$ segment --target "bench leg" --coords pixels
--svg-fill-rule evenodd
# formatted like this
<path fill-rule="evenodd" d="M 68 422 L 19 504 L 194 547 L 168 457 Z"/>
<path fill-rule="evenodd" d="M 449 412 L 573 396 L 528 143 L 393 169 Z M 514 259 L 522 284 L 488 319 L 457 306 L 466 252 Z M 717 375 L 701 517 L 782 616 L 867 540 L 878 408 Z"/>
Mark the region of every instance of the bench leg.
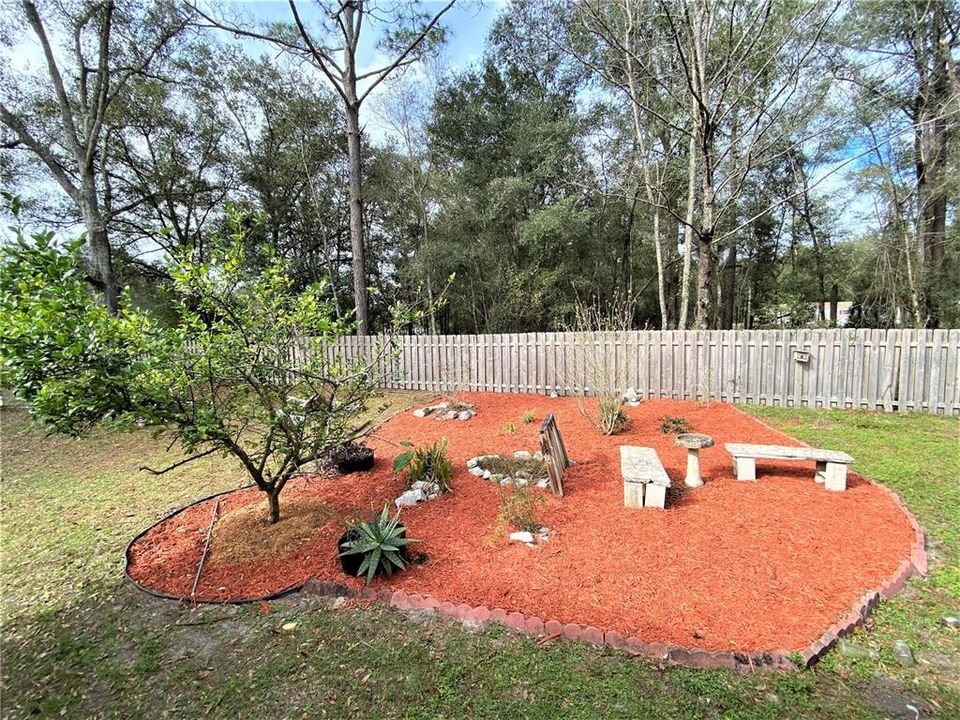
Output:
<path fill-rule="evenodd" d="M 665 509 L 666 486 L 648 483 L 645 492 L 644 507 L 653 507 Z"/>
<path fill-rule="evenodd" d="M 734 471 L 737 480 L 756 480 L 756 462 L 754 458 L 734 458 Z"/>
<path fill-rule="evenodd" d="M 820 484 L 822 484 L 825 482 L 827 474 L 827 463 L 824 461 L 817 461 L 816 464 L 815 477 L 815 481 Z"/>
<path fill-rule="evenodd" d="M 826 489 L 834 491 L 844 491 L 846 488 L 847 465 L 843 463 L 832 463 L 828 462 L 826 465 L 826 472 L 824 484 Z"/>
<path fill-rule="evenodd" d="M 628 508 L 642 508 L 644 497 L 644 484 L 624 481 L 624 506 Z"/>

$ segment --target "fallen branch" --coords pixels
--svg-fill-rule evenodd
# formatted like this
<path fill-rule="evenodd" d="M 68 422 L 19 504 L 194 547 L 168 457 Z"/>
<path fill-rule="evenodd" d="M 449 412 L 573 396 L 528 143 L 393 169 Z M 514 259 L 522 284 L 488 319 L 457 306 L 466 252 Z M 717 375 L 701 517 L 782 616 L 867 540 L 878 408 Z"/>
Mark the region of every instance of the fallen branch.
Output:
<path fill-rule="evenodd" d="M 202 554 L 198 566 L 189 597 L 191 602 L 195 602 L 195 595 L 196 591 L 204 564 L 207 557 L 212 536 L 212 531 L 218 515 L 220 504 L 220 498 L 217 497 L 211 517 Z"/>

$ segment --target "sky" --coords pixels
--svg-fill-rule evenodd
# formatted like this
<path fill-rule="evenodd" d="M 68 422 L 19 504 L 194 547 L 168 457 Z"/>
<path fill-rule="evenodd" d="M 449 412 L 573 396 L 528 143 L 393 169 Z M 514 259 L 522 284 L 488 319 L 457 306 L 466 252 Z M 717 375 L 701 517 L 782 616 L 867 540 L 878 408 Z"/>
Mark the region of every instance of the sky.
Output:
<path fill-rule="evenodd" d="M 462 71 L 482 58 L 486 37 L 499 12 L 506 5 L 506 0 L 459 0 L 442 17 L 442 24 L 446 27 L 447 39 L 440 61 L 446 72 Z M 257 21 L 272 22 L 292 22 L 292 15 L 287 0 L 241 0 L 224 4 L 208 0 L 207 5 L 216 8 L 226 15 L 237 14 Z M 357 60 L 358 74 L 382 67 L 391 61 L 392 57 L 382 52 L 376 47 L 384 28 L 382 23 L 371 23 L 363 27 Z M 389 128 L 378 112 L 378 100 L 390 91 L 386 82 L 375 89 L 360 110 L 365 134 L 375 143 L 384 143 L 389 133 Z M 312 2 L 300 2 L 297 7 L 305 23 L 318 39 L 323 37 L 318 5 Z M 440 0 L 428 0 L 417 4 L 421 12 L 434 14 L 441 11 L 446 4 Z M 265 45 L 253 39 L 242 42 L 253 53 L 263 51 Z M 415 65 L 404 72 L 408 76 L 423 72 Z M 403 3 L 387 1 L 373 4 L 387 7 Z M 317 70 L 318 81 L 328 83 Z"/>

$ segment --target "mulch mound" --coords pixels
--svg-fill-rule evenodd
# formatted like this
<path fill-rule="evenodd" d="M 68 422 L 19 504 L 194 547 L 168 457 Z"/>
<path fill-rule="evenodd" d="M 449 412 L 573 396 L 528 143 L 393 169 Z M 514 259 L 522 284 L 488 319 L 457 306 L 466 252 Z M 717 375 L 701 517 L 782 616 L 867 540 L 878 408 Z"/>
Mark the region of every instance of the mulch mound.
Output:
<path fill-rule="evenodd" d="M 797 444 L 729 405 L 652 400 L 624 409 L 632 422 L 624 433 L 606 438 L 589 427 L 570 398 L 472 393 L 463 398 L 477 405 L 477 415 L 469 421 L 437 424 L 405 412 L 385 423 L 369 443 L 377 452 L 374 470 L 342 477 L 300 479 L 283 491 L 280 514 L 309 500 L 330 518 L 321 526 L 297 533 L 274 557 L 256 551 L 237 556 L 237 533 L 232 534 L 233 552 L 228 552 L 223 531 L 216 534 L 195 595 L 197 600 L 240 600 L 270 595 L 317 577 L 362 587 L 362 580 L 343 576 L 336 555 L 336 542 L 344 530 L 343 518 L 371 513 L 403 491 L 404 482 L 390 471 L 397 442 L 427 443 L 446 436 L 455 468 L 452 493 L 403 511 L 403 522 L 429 560 L 391 578 L 376 579 L 373 586 L 426 594 L 455 603 L 492 607 L 615 631 L 646 640 L 714 650 L 798 650 L 814 641 L 867 591 L 891 576 L 910 552 L 914 533 L 909 519 L 885 490 L 851 472 L 846 492 L 829 492 L 813 481 L 813 463 L 757 462 L 757 482 L 736 482 L 723 442 Z M 498 492 L 491 482 L 468 474 L 464 461 L 476 455 L 538 449 L 537 427 L 547 412 L 554 412 L 574 466 L 565 473 L 565 498 L 545 494 L 540 520 L 552 529 L 549 541 L 535 548 L 509 543 L 497 530 Z M 135 581 L 151 590 L 181 597 L 190 592 L 215 500 L 207 500 L 186 508 L 150 529 L 130 547 L 128 572 Z M 667 509 L 624 509 L 618 447 L 625 444 L 655 447 L 676 489 L 683 488 L 687 451 L 673 445 L 674 436 L 660 433 L 660 416 L 683 416 L 695 430 L 715 437 L 716 446 L 700 452 L 705 487 L 671 493 Z M 221 524 L 264 499 L 254 488 L 221 496 Z M 243 518 L 251 546 L 266 542 L 249 512 Z M 537 422 L 522 425 L 521 414 L 532 408 Z M 516 425 L 515 435 L 502 429 L 506 421 Z"/>

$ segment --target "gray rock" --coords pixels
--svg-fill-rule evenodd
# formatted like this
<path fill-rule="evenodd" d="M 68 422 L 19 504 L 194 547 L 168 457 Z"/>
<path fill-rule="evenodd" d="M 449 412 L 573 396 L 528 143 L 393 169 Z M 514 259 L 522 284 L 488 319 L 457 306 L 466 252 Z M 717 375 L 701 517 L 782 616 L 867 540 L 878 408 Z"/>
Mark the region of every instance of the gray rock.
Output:
<path fill-rule="evenodd" d="M 898 663 L 903 667 L 912 667 L 915 665 L 912 650 L 905 640 L 897 640 L 893 645 L 893 653 Z"/>
<path fill-rule="evenodd" d="M 509 477 L 504 477 L 498 482 L 502 486 L 507 486 L 512 484 L 512 479 Z"/>
<path fill-rule="evenodd" d="M 398 508 L 406 506 L 413 506 L 424 499 L 424 493 L 420 490 L 410 490 L 405 492 L 396 498 L 395 503 Z"/>
<path fill-rule="evenodd" d="M 622 398 L 625 402 L 633 404 L 639 402 L 639 397 L 635 388 L 629 387 L 623 394 Z"/>
<path fill-rule="evenodd" d="M 517 470 L 514 474 L 514 478 L 524 479 L 528 480 L 532 478 L 532 474 L 527 471 L 523 470 Z"/>
<path fill-rule="evenodd" d="M 511 542 L 520 542 L 528 544 L 532 544 L 534 541 L 534 537 L 532 533 L 524 531 L 510 533 L 509 538 Z"/>
<path fill-rule="evenodd" d="M 455 419 L 459 416 L 458 415 L 457 411 L 452 410 L 448 411 L 447 411 L 443 417 L 447 420 L 451 420 Z"/>
<path fill-rule="evenodd" d="M 477 467 L 483 456 L 479 456 L 468 459 L 466 464 L 468 469 L 472 469 Z"/>
<path fill-rule="evenodd" d="M 533 460 L 533 455 L 528 451 L 523 450 L 519 450 L 514 453 L 514 458 L 518 460 Z"/>
<path fill-rule="evenodd" d="M 473 412 L 468 410 L 464 410 L 459 412 L 457 416 L 458 420 L 465 421 L 470 420 L 473 415 Z"/>
<path fill-rule="evenodd" d="M 539 462 L 542 462 L 544 458 L 542 451 L 538 451 L 533 454 L 533 459 Z"/>
<path fill-rule="evenodd" d="M 421 408 L 414 410 L 413 414 L 415 417 L 422 418 L 427 416 L 431 412 L 431 408 Z"/>
<path fill-rule="evenodd" d="M 538 480 L 536 484 L 538 488 L 545 489 L 549 488 L 549 478 L 542 478 L 544 479 Z"/>
<path fill-rule="evenodd" d="M 470 469 L 469 472 L 473 475 L 478 477 L 483 476 L 485 472 L 488 472 L 477 466 Z"/>
<path fill-rule="evenodd" d="M 956 628 L 960 628 L 960 617 L 954 616 L 944 616 L 943 620 L 949 627 Z"/>
<path fill-rule="evenodd" d="M 482 476 L 484 479 L 488 479 L 491 477 L 492 473 L 488 470 L 484 470 Z"/>
<path fill-rule="evenodd" d="M 531 481 L 527 478 L 518 476 L 513 478 L 513 483 L 519 487 L 523 487 L 527 486 Z"/>

